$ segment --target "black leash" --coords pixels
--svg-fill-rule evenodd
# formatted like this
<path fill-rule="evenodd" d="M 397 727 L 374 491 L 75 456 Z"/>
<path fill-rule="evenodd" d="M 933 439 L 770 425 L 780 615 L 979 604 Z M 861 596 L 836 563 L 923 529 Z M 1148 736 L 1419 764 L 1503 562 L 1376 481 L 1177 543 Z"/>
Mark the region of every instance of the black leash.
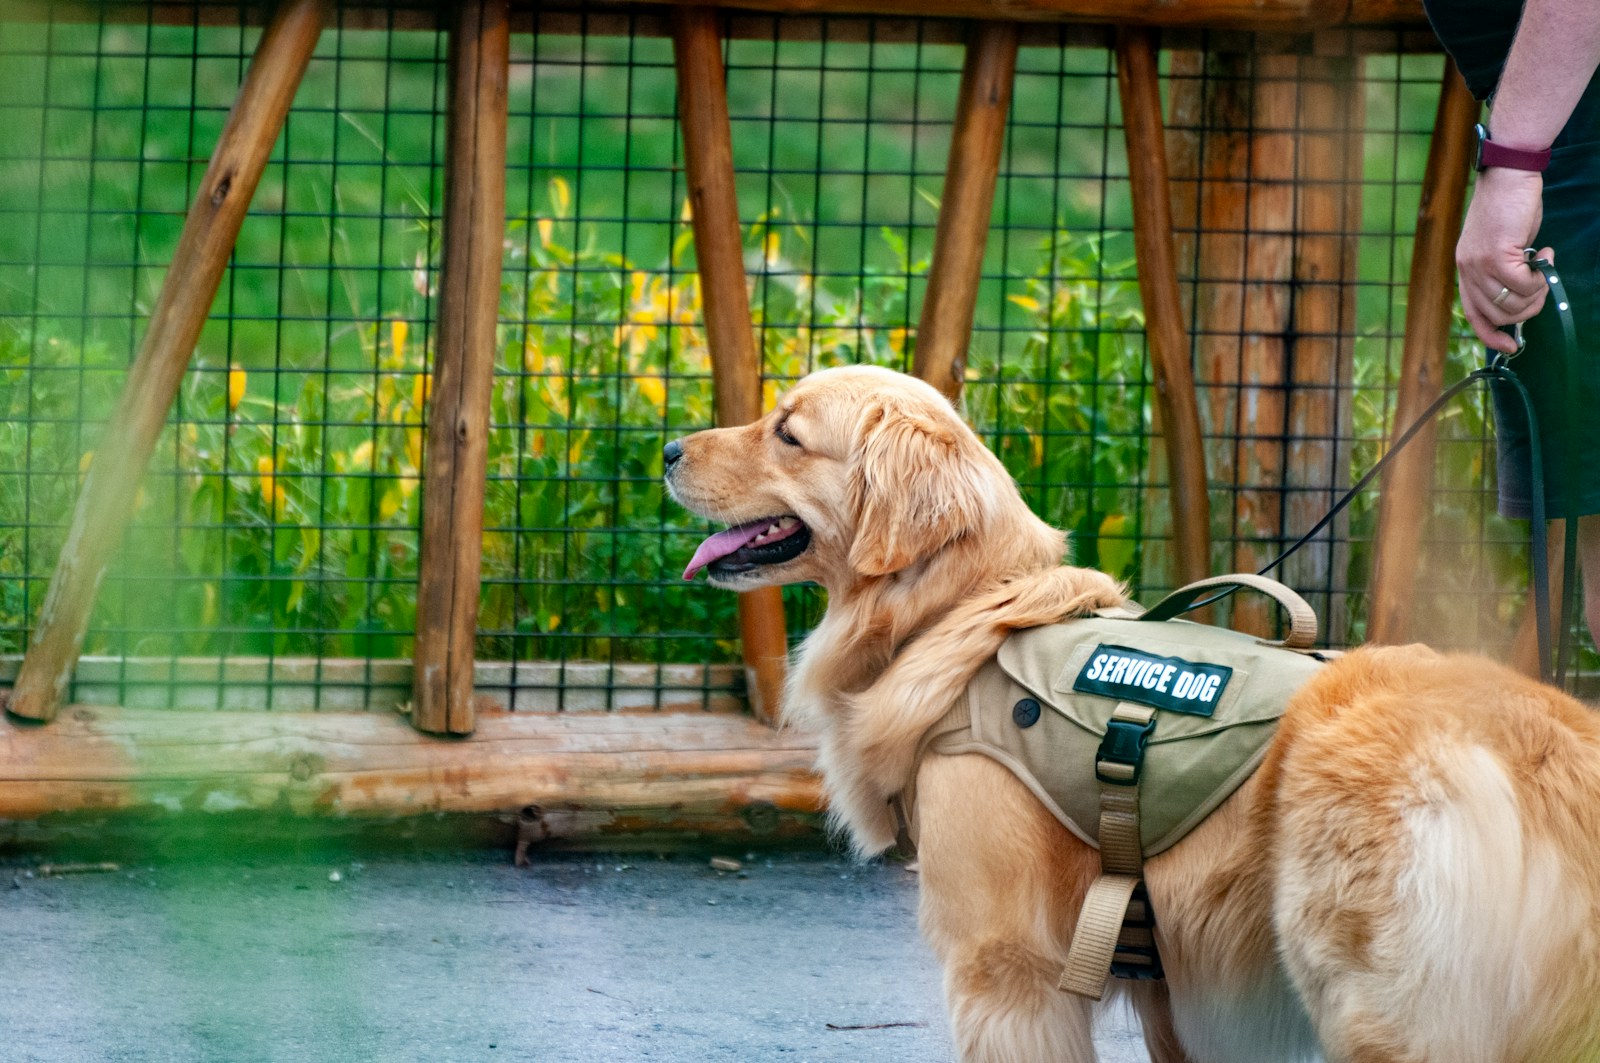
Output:
<path fill-rule="evenodd" d="M 1577 478 L 1573 401 L 1565 403 L 1567 448 L 1565 477 L 1566 505 L 1564 575 L 1560 641 L 1555 672 L 1551 670 L 1550 593 L 1544 471 L 1537 416 L 1529 393 L 1508 364 L 1517 355 L 1491 351 L 1487 363 L 1447 389 L 1398 437 L 1386 453 L 1359 479 L 1311 529 L 1256 572 L 1266 576 L 1324 530 L 1445 405 L 1477 382 L 1498 380 L 1511 386 L 1520 399 L 1528 421 L 1531 471 L 1530 572 L 1536 615 L 1535 620 L 1542 681 L 1564 683 L 1570 659 L 1576 568 L 1577 517 L 1572 514 L 1572 487 Z M 1523 251 L 1530 267 L 1538 270 L 1549 288 L 1563 329 L 1570 397 L 1575 395 L 1570 382 L 1576 357 L 1576 334 L 1566 290 L 1552 264 L 1529 249 Z M 1238 590 L 1230 587 L 1189 606 L 1185 612 L 1217 602 Z M 1512 329 L 1521 354 L 1524 344 L 1519 324 Z"/>

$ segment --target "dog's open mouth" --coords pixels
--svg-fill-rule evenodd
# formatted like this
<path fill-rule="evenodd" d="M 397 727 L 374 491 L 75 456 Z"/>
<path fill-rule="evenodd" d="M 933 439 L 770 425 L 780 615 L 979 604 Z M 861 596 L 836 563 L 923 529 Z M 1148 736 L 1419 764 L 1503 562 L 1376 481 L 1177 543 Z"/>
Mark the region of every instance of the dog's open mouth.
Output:
<path fill-rule="evenodd" d="M 810 544 L 811 534 L 806 525 L 793 515 L 766 518 L 733 527 L 710 536 L 700 544 L 683 574 L 684 580 L 692 580 L 702 568 L 709 568 L 711 575 L 724 577 L 750 571 L 762 566 L 777 564 L 797 558 Z"/>

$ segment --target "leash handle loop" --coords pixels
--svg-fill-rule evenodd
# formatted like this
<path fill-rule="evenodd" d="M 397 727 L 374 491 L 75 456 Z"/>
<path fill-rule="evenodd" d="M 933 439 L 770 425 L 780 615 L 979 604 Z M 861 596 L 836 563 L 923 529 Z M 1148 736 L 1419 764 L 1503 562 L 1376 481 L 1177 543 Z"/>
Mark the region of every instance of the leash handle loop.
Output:
<path fill-rule="evenodd" d="M 1293 649 L 1308 649 L 1315 643 L 1318 633 L 1318 621 L 1314 610 L 1298 593 L 1284 584 L 1260 574 L 1237 573 L 1212 577 L 1190 583 L 1172 592 L 1138 618 L 1145 621 L 1163 621 L 1172 619 L 1198 606 L 1198 600 L 1205 591 L 1217 588 L 1228 588 L 1222 594 L 1230 594 L 1240 588 L 1253 589 L 1271 597 L 1282 607 L 1290 622 L 1289 634 L 1280 641 L 1266 643 Z M 1223 596 L 1219 594 L 1205 599 L 1211 601 Z"/>

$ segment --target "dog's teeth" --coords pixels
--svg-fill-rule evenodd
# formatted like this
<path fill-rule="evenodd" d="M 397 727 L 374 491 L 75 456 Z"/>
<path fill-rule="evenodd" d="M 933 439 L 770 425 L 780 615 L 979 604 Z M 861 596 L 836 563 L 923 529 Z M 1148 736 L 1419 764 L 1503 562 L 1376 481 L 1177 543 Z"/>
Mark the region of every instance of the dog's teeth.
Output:
<path fill-rule="evenodd" d="M 785 517 L 769 525 L 765 530 L 750 541 L 750 545 L 761 545 L 767 542 L 781 531 L 787 531 L 799 522 L 794 517 Z"/>

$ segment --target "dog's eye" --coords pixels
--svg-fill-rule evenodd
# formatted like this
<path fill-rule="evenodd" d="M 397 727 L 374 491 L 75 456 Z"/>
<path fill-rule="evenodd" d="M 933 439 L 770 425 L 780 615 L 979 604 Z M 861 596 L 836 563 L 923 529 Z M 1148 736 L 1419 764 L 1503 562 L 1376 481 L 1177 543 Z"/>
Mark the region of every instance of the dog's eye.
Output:
<path fill-rule="evenodd" d="M 800 441 L 789 432 L 787 426 L 787 420 L 778 422 L 774 430 L 776 437 L 789 446 L 800 447 L 801 445 Z"/>

